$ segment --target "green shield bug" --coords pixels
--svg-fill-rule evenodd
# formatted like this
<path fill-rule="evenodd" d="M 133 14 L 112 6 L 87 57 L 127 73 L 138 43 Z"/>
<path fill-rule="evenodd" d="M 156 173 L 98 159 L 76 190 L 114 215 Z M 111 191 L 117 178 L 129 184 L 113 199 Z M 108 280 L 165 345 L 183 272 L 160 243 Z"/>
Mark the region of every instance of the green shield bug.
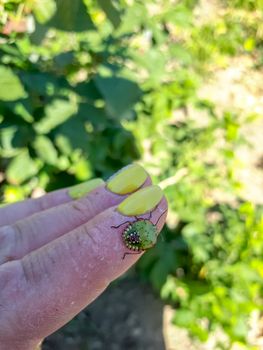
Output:
<path fill-rule="evenodd" d="M 127 221 L 117 226 L 110 226 L 113 228 L 118 228 L 123 225 L 128 224 L 122 233 L 122 238 L 124 243 L 127 248 L 134 252 L 128 252 L 124 253 L 123 260 L 127 254 L 138 254 L 149 249 L 155 245 L 157 240 L 158 233 L 157 226 L 160 219 L 168 210 L 162 213 L 155 224 L 150 221 L 152 213 L 152 211 L 148 219 L 139 218 L 135 215 L 136 221 L 131 222 Z"/>

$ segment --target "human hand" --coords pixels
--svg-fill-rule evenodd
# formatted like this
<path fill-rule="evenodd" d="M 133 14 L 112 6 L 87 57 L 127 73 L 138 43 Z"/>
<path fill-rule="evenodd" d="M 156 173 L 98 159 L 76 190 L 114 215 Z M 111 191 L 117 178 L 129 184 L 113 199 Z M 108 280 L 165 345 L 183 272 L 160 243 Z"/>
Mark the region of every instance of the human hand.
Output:
<path fill-rule="evenodd" d="M 0 209 L 0 350 L 34 350 L 41 340 L 65 324 L 90 303 L 115 279 L 122 274 L 137 261 L 143 252 L 133 251 L 126 246 L 148 248 L 155 239 L 154 235 L 143 236 L 143 232 L 136 236 L 123 238 L 122 234 L 129 224 L 141 218 L 148 219 L 157 227 L 156 233 L 160 231 L 166 221 L 167 203 L 159 187 L 151 185 L 151 180 L 143 168 L 135 164 L 123 169 L 105 183 L 99 178 L 69 189 L 58 190 L 37 199 L 31 199 L 1 208 Z M 140 243 L 135 242 L 139 237 Z"/>

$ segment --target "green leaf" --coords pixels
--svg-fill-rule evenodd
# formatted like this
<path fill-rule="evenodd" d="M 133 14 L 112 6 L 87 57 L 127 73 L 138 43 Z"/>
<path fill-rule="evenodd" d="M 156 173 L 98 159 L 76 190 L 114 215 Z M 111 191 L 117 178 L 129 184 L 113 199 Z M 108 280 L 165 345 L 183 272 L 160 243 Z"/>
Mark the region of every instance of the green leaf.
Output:
<path fill-rule="evenodd" d="M 36 22 L 35 25 L 35 29 L 33 33 L 29 36 L 30 40 L 31 43 L 35 45 L 40 45 L 42 41 L 43 41 L 46 36 L 46 32 L 47 33 L 49 28 L 45 25 L 43 25 L 38 22 Z"/>
<path fill-rule="evenodd" d="M 55 142 L 56 146 L 63 155 L 69 156 L 72 152 L 72 148 L 70 142 L 70 140 L 64 135 L 60 134 L 56 134 L 55 138 Z"/>
<path fill-rule="evenodd" d="M 4 196 L 4 201 L 7 203 L 12 203 L 23 200 L 25 197 L 25 192 L 23 187 L 19 186 L 14 186 L 6 185 L 8 186 L 4 186 L 3 190 Z"/>
<path fill-rule="evenodd" d="M 120 15 L 118 11 L 114 6 L 111 0 L 97 0 L 100 6 L 105 13 L 107 17 L 111 22 L 116 29 L 119 25 L 120 25 L 121 21 Z"/>
<path fill-rule="evenodd" d="M 10 68 L 4 66 L 0 66 L 0 100 L 7 101 L 13 101 L 21 98 L 25 98 L 26 97 L 26 93 L 23 86 L 20 81 L 18 77 L 15 74 Z"/>
<path fill-rule="evenodd" d="M 105 124 L 108 117 L 104 108 L 97 108 L 89 104 L 85 103 L 80 103 L 79 106 L 78 113 L 78 117 L 82 119 L 84 121 L 89 121 L 94 125 L 98 126 L 99 125 L 103 125 Z"/>
<path fill-rule="evenodd" d="M 87 12 L 87 9 L 82 0 L 56 0 L 57 10 L 55 14 L 48 23 L 48 25 L 64 31 L 71 31 L 80 32 L 88 30 L 95 29 L 94 25 L 91 18 Z"/>
<path fill-rule="evenodd" d="M 176 25 L 182 27 L 186 27 L 191 25 L 193 19 L 192 12 L 188 7 L 183 4 L 178 3 L 177 5 L 173 7 L 173 11 L 168 11 L 166 14 L 166 20 L 169 21 L 170 21 Z"/>
<path fill-rule="evenodd" d="M 197 336 L 199 340 L 203 342 L 207 341 L 209 335 L 208 331 L 199 325 L 195 322 L 189 327 L 189 329 L 192 335 Z"/>
<path fill-rule="evenodd" d="M 75 86 L 75 90 L 80 96 L 84 96 L 85 98 L 89 103 L 90 104 L 97 100 L 102 99 L 102 97 L 95 84 L 93 80 L 91 80 L 87 82 L 87 81 L 79 83 Z"/>
<path fill-rule="evenodd" d="M 240 314 L 239 316 L 235 323 L 233 327 L 233 332 L 234 336 L 240 339 L 241 339 L 245 340 L 249 329 L 248 323 L 248 319 L 243 316 L 243 318 Z"/>
<path fill-rule="evenodd" d="M 65 51 L 67 52 L 63 52 L 58 55 L 54 57 L 54 67 L 58 70 L 56 71 L 60 71 L 64 69 L 68 66 L 73 64 L 74 60 L 74 52 L 70 51 Z"/>
<path fill-rule="evenodd" d="M 16 155 L 17 150 L 18 149 L 14 148 L 13 143 L 14 136 L 17 131 L 17 127 L 13 126 L 8 126 L 10 127 L 1 128 L 0 131 L 0 155 L 3 157 L 7 157 L 14 156 L 15 153 Z"/>
<path fill-rule="evenodd" d="M 249 52 L 253 51 L 255 49 L 256 43 L 254 38 L 250 37 L 249 38 L 248 37 L 244 43 L 244 49 Z"/>
<path fill-rule="evenodd" d="M 86 151 L 88 151 L 89 145 L 89 137 L 87 132 L 86 132 L 84 124 L 81 118 L 71 118 L 71 119 L 64 123 L 60 126 L 59 127 L 57 132 L 56 141 L 57 143 L 57 139 L 58 135 L 63 138 L 64 143 L 63 145 L 60 143 L 65 152 L 66 155 L 70 148 L 76 149 L 80 149 Z M 65 145 L 65 141 L 67 142 Z"/>
<path fill-rule="evenodd" d="M 17 185 L 20 184 L 26 180 L 33 176 L 38 172 L 38 168 L 36 164 L 30 156 L 27 150 L 25 150 L 14 158 L 13 158 L 8 167 L 6 173 L 7 179 L 9 183 Z"/>
<path fill-rule="evenodd" d="M 76 104 L 68 100 L 56 99 L 51 104 L 46 107 L 45 112 L 45 117 L 41 119 L 38 123 L 35 124 L 35 128 L 38 133 L 45 134 L 49 132 L 53 129 L 59 125 L 63 123 L 68 119 L 74 114 L 76 113 L 77 109 Z"/>
<path fill-rule="evenodd" d="M 71 167 L 71 172 L 73 172 L 76 178 L 81 181 L 87 180 L 93 176 L 92 168 L 89 161 L 85 158 L 81 158 L 78 162 Z"/>
<path fill-rule="evenodd" d="M 154 266 L 150 274 L 150 279 L 153 285 L 153 286 L 156 290 L 160 290 L 165 283 L 166 282 L 169 270 L 169 266 L 167 267 L 165 263 L 164 264 L 161 260 L 159 261 Z"/>
<path fill-rule="evenodd" d="M 196 318 L 195 314 L 191 311 L 186 309 L 180 309 L 176 310 L 173 320 L 174 323 L 180 327 L 184 327 L 188 328 L 189 326 L 195 322 L 196 322 Z"/>
<path fill-rule="evenodd" d="M 123 118 L 131 110 L 134 105 L 139 99 L 141 95 L 141 91 L 136 83 L 123 78 L 109 77 L 96 77 L 95 80 L 96 85 L 99 90 L 104 98 L 106 103 L 106 109 L 110 116 L 117 118 Z"/>
<path fill-rule="evenodd" d="M 55 14 L 56 8 L 56 4 L 54 0 L 35 0 L 33 3 L 33 12 L 38 22 L 42 24 L 46 22 Z"/>
<path fill-rule="evenodd" d="M 61 89 L 71 89 L 66 79 L 62 77 L 58 77 L 50 72 L 46 72 L 32 71 L 24 70 L 21 74 L 21 79 L 23 83 L 31 95 L 43 95 L 60 94 Z"/>
<path fill-rule="evenodd" d="M 28 123 L 32 123 L 34 120 L 32 115 L 28 109 L 27 106 L 28 108 L 27 100 L 23 100 L 22 102 L 17 102 L 17 101 L 13 103 L 14 107 L 14 112 L 18 115 L 25 121 Z"/>
<path fill-rule="evenodd" d="M 37 154 L 39 158 L 41 158 L 45 163 L 49 164 L 54 165 L 57 163 L 58 159 L 57 151 L 54 146 L 50 139 L 45 136 L 42 135 L 37 137 L 36 138 L 34 142 L 34 147 Z"/>

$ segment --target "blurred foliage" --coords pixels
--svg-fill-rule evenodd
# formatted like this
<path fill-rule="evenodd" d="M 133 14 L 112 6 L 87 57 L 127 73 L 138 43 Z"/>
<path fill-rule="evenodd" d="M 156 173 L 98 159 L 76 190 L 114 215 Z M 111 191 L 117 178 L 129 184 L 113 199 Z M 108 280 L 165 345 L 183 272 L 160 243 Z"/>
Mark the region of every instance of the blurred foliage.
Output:
<path fill-rule="evenodd" d="M 235 177 L 236 149 L 244 140 L 240 135 L 240 127 L 252 117 L 238 115 L 233 111 L 223 111 L 219 114 L 216 107 L 209 101 L 200 99 L 197 93 L 204 77 L 218 67 L 225 67 L 232 55 L 252 55 L 256 68 L 262 67 L 263 58 L 263 4 L 261 0 L 243 0 L 221 1 L 219 14 L 213 19 L 199 20 L 197 0 L 170 1 L 166 0 L 155 1 L 53 0 L 0 0 L 0 147 L 0 178 L 3 203 L 11 202 L 31 196 L 41 188 L 47 191 L 73 184 L 95 176 L 106 178 L 122 166 L 139 159 L 165 190 L 170 208 L 167 226 L 155 249 L 144 255 L 137 267 L 139 273 L 150 281 L 161 297 L 170 302 L 178 309 L 175 314 L 174 322 L 202 340 L 206 340 L 210 333 L 219 327 L 229 336 L 229 344 L 217 345 L 228 349 L 236 342 L 248 345 L 248 320 L 253 310 L 262 309 L 263 265 L 262 259 L 263 223 L 260 208 L 239 200 L 238 191 L 241 185 Z"/>

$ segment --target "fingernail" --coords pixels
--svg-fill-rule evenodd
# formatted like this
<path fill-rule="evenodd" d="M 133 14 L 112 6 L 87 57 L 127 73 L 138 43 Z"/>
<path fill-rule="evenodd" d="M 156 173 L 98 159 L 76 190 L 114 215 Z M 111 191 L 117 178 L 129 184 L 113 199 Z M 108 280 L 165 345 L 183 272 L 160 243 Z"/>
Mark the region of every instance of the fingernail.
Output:
<path fill-rule="evenodd" d="M 76 185 L 70 188 L 68 192 L 69 196 L 73 199 L 78 199 L 83 197 L 89 193 L 89 192 L 98 187 L 104 184 L 104 182 L 103 180 L 99 178 L 95 178 L 86 182 Z"/>
<path fill-rule="evenodd" d="M 108 181 L 107 183 L 107 187 L 110 191 L 114 193 L 123 195 L 126 194 L 131 193 L 139 188 L 140 188 L 147 178 L 148 175 L 144 169 L 144 168 L 137 164 L 132 164 L 122 169 L 111 177 Z"/>
<path fill-rule="evenodd" d="M 159 186 L 152 186 L 146 187 L 132 194 L 123 201 L 118 207 L 118 211 L 122 214 L 126 216 L 132 216 L 145 214 L 155 208 L 162 198 L 163 197 L 163 193 Z"/>

